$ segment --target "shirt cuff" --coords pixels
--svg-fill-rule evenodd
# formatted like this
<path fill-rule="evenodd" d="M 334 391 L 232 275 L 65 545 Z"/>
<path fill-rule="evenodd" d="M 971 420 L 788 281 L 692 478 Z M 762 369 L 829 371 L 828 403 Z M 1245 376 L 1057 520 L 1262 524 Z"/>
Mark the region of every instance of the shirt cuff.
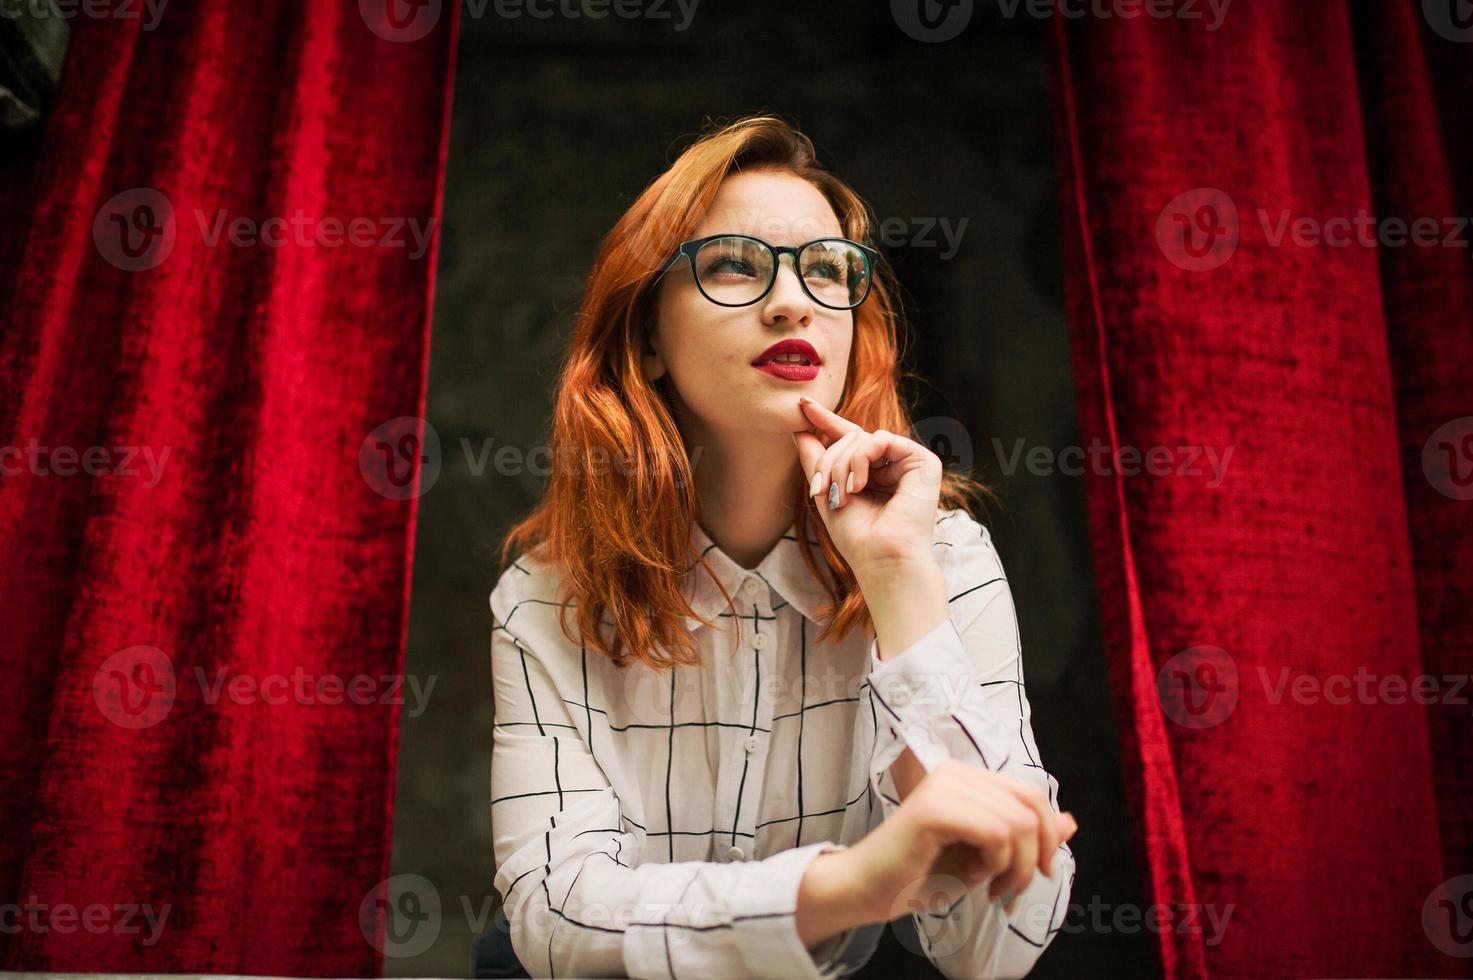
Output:
<path fill-rule="evenodd" d="M 846 845 L 826 841 L 782 851 L 751 865 L 753 873 L 740 881 L 730 902 L 734 923 L 742 932 L 738 946 L 751 976 L 803 978 L 807 980 L 827 980 L 839 976 L 844 966 L 837 956 L 857 931 L 852 929 L 823 941 L 812 953 L 804 945 L 796 929 L 796 908 L 801 881 L 812 861 L 823 852 L 846 850 Z"/>
<path fill-rule="evenodd" d="M 976 683 L 976 670 L 952 618 L 948 616 L 946 620 L 897 655 L 886 660 L 879 659 L 877 642 L 871 643 L 869 679 L 871 691 L 880 707 L 880 721 L 894 727 L 928 773 L 951 754 L 932 732 L 932 720 L 946 717 L 964 706 L 974 707 L 981 702 L 981 692 Z"/>

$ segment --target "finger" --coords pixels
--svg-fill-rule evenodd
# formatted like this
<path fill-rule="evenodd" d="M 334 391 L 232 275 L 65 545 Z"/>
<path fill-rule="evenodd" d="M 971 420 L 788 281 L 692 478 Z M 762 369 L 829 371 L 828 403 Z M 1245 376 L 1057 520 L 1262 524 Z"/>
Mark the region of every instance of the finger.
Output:
<path fill-rule="evenodd" d="M 849 498 L 861 489 L 857 480 L 857 475 L 854 470 L 854 463 L 872 436 L 868 433 L 856 434 L 846 448 L 836 453 L 831 471 L 830 480 L 839 483 L 842 496 L 840 506 L 847 502 Z"/>
<path fill-rule="evenodd" d="M 978 879 L 997 879 L 1009 868 L 1012 858 L 1013 842 L 1005 821 L 983 802 L 949 808 L 934 814 L 935 825 L 953 839 L 962 841 L 973 847 L 977 851 L 975 869 Z"/>
<path fill-rule="evenodd" d="M 1016 797 L 1035 814 L 1037 827 L 1036 834 L 1040 868 L 1045 875 L 1051 875 L 1052 857 L 1060 842 L 1059 825 L 1045 795 L 1036 785 L 1017 779 L 1003 783 Z"/>
<path fill-rule="evenodd" d="M 830 501 L 835 499 L 832 489 L 836 479 L 835 464 L 857 439 L 863 435 L 863 430 L 859 429 L 842 436 L 825 451 L 818 461 L 815 474 L 810 485 L 810 496 L 828 493 Z M 841 482 L 837 498 L 840 504 L 843 499 L 843 488 Z"/>
<path fill-rule="evenodd" d="M 1066 811 L 1054 814 L 1054 819 L 1060 833 L 1060 848 L 1073 838 L 1078 829 L 1077 821 L 1071 812 Z"/>
<path fill-rule="evenodd" d="M 992 839 L 992 844 L 979 844 L 984 850 L 991 848 L 994 860 L 988 863 L 989 899 L 1020 892 L 1031 879 L 1037 858 L 1036 815 L 1004 787 L 1010 778 L 980 770 L 968 770 L 967 775 L 982 778 L 961 778 L 950 789 L 962 819 L 975 822 L 979 834 Z M 998 853 L 1007 856 L 1005 861 L 995 860 Z"/>
<path fill-rule="evenodd" d="M 990 803 L 993 809 L 1006 824 L 1013 845 L 1009 866 L 994 883 L 993 888 L 996 894 L 1016 894 L 1022 891 L 1032 879 L 1038 859 L 1037 815 L 1010 794 L 1002 794 L 991 798 Z"/>
<path fill-rule="evenodd" d="M 886 430 L 880 429 L 870 433 L 870 437 L 850 458 L 848 465 L 851 472 L 855 474 L 854 493 L 861 492 L 872 484 L 878 488 L 891 489 L 898 483 L 906 467 L 899 465 L 920 445 Z"/>
<path fill-rule="evenodd" d="M 793 434 L 805 483 L 811 489 L 811 482 L 826 448 L 818 436 L 808 431 L 802 431 Z"/>
<path fill-rule="evenodd" d="M 805 396 L 799 396 L 800 409 L 809 420 L 823 433 L 835 439 L 852 431 L 864 431 L 863 427 L 837 414 Z"/>

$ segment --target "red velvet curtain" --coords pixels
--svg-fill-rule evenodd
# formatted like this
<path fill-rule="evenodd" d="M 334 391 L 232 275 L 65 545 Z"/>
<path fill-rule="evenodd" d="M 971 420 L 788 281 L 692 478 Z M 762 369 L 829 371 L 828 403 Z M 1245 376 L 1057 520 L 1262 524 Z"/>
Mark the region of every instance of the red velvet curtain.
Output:
<path fill-rule="evenodd" d="M 390 419 L 421 416 L 456 6 L 314 0 L 220 0 L 214 3 L 77 5 L 64 81 L 45 131 L 4 163 L 0 375 L 0 621 L 0 809 L 0 902 L 21 906 L 0 934 L 0 966 L 23 970 L 378 975 L 382 910 L 365 897 L 386 876 L 414 509 L 414 469 L 379 452 L 416 433 L 414 422 L 376 442 L 369 434 Z"/>
<path fill-rule="evenodd" d="M 1218 943 L 1175 910 L 1157 937 L 1167 977 L 1456 976 L 1467 972 L 1466 884 L 1439 893 L 1445 880 L 1473 873 L 1468 817 L 1473 811 L 1468 677 L 1473 656 L 1473 278 L 1469 272 L 1471 40 L 1452 3 L 1256 0 L 1232 5 L 1218 30 L 1186 18 L 1056 20 L 1052 32 L 1072 342 L 1083 435 L 1123 455 L 1092 472 L 1086 485 L 1111 674 L 1148 896 L 1167 907 L 1209 906 L 1232 916 Z M 1229 456 L 1221 485 L 1214 487 L 1206 450 Z M 1135 455 L 1161 446 L 1152 472 Z"/>

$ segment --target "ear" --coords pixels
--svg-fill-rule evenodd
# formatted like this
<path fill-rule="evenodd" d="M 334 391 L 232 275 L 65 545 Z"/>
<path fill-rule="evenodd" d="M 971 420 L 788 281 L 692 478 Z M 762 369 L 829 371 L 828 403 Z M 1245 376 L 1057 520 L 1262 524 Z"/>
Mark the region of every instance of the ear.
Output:
<path fill-rule="evenodd" d="M 644 350 L 642 357 L 643 372 L 647 380 L 652 383 L 665 375 L 668 371 L 663 358 L 657 347 L 657 339 L 652 332 L 646 332 L 643 342 Z"/>
<path fill-rule="evenodd" d="M 643 358 L 643 370 L 647 381 L 653 383 L 665 376 L 667 372 L 662 358 L 658 353 L 646 354 Z"/>

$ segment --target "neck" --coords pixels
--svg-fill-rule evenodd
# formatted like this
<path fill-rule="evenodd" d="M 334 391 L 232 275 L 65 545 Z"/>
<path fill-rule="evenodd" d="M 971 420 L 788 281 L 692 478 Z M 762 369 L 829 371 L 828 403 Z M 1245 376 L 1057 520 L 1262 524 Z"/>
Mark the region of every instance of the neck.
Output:
<path fill-rule="evenodd" d="M 775 547 L 794 522 L 793 496 L 803 475 L 789 431 L 711 431 L 697 424 L 682 424 L 691 457 L 698 504 L 697 519 L 712 541 L 743 568 L 752 569 Z"/>

